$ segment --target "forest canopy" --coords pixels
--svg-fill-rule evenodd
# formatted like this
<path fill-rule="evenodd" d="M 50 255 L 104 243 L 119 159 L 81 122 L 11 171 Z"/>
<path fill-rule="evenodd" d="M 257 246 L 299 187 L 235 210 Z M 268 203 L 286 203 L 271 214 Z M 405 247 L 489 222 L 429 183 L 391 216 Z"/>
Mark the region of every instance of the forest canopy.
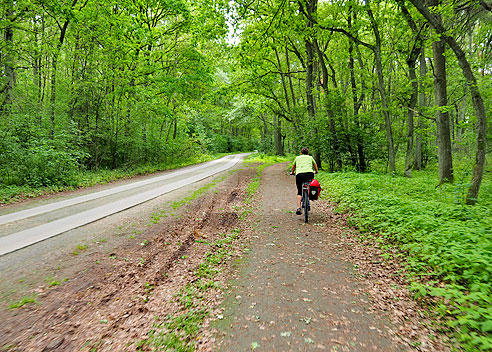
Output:
<path fill-rule="evenodd" d="M 413 171 L 438 163 L 438 184 L 454 181 L 456 159 L 463 164 L 469 183 L 465 203 L 474 204 L 477 200 L 492 135 L 490 128 L 492 89 L 492 5 L 491 1 L 395 0 L 391 1 L 245 0 L 145 0 L 131 1 L 91 0 L 27 1 L 2 0 L 0 28 L 2 39 L 0 43 L 0 182 L 4 185 L 30 185 L 34 187 L 71 184 L 74 171 L 127 168 L 148 164 L 166 165 L 176 160 L 214 153 L 257 150 L 282 155 L 308 145 L 319 165 L 330 171 L 353 170 L 363 172 L 378 168 L 411 176 Z"/>

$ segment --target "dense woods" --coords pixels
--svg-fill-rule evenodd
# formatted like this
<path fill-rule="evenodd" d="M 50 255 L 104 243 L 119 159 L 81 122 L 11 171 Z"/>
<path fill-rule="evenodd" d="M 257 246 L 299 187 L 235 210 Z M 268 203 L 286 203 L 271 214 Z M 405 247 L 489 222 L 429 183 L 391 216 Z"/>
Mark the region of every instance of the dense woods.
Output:
<path fill-rule="evenodd" d="M 222 66 L 226 48 L 223 39 L 227 32 L 224 20 L 228 2 L 146 1 L 19 1 L 2 1 L 1 84 L 1 180 L 8 184 L 30 183 L 35 186 L 69 182 L 73 169 L 119 168 L 146 163 L 167 163 L 171 159 L 184 159 L 211 151 L 253 150 L 252 127 L 235 118 L 234 110 L 239 108 L 225 87 L 229 79 Z"/>
<path fill-rule="evenodd" d="M 276 152 L 281 154 L 286 146 L 291 150 L 302 144 L 310 144 L 319 162 L 323 161 L 329 170 L 353 169 L 366 172 L 375 163 L 384 161 L 388 172 L 404 172 L 409 178 L 413 169 L 419 170 L 435 160 L 439 163 L 439 183 L 453 182 L 453 156 L 468 159 L 474 154 L 474 165 L 469 165 L 468 173 L 473 171 L 472 185 L 467 196 L 467 203 L 475 203 L 483 171 L 486 149 L 486 116 L 490 116 L 491 65 L 492 16 L 488 3 L 434 3 L 432 8 L 421 2 L 322 2 L 310 1 L 255 3 L 246 2 L 237 10 L 242 26 L 241 40 L 236 56 L 247 79 L 245 91 L 260 100 L 260 105 L 269 112 L 272 129 L 281 137 L 274 139 Z M 397 159 L 406 160 L 397 171 Z"/>
<path fill-rule="evenodd" d="M 0 0 L 0 203 L 16 194 L 37 189 L 81 186 L 80 174 L 97 179 L 96 174 L 116 171 L 128 177 L 141 168 L 146 172 L 205 160 L 214 154 L 257 150 L 266 154 L 288 155 L 307 145 L 324 172 L 318 176 L 329 191 L 325 192 L 340 208 L 354 213 L 349 221 L 381 246 L 384 257 L 404 262 L 408 282 L 416 296 L 440 315 L 439 325 L 457 329 L 455 336 L 466 351 L 492 350 L 491 218 L 492 190 L 490 160 L 492 140 L 492 4 L 491 0 L 401 0 L 379 1 L 273 0 Z M 255 190 L 259 185 L 259 176 L 254 180 Z"/>
<path fill-rule="evenodd" d="M 486 121 L 491 112 L 492 80 L 492 21 L 491 4 L 485 0 L 471 2 L 434 0 L 338 2 L 312 0 L 272 1 L 181 0 L 103 1 L 84 0 L 52 1 L 3 0 L 1 25 L 0 140 L 0 181 L 5 185 L 45 186 L 70 183 L 74 171 L 122 168 L 145 164 L 165 164 L 176 158 L 183 159 L 202 154 L 256 149 L 277 154 L 296 152 L 300 145 L 308 145 L 320 165 L 329 171 L 346 170 L 368 171 L 377 166 L 411 177 L 413 171 L 435 162 L 439 165 L 439 184 L 455 181 L 454 159 L 464 160 L 469 187 L 466 203 L 476 203 L 484 168 L 487 142 L 492 137 Z"/>

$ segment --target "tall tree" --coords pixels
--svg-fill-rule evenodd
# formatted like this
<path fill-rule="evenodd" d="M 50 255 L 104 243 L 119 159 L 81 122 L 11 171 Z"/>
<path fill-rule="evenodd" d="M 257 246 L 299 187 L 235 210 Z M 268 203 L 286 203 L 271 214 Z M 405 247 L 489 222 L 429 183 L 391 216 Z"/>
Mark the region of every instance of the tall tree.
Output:
<path fill-rule="evenodd" d="M 50 131 L 50 138 L 53 139 L 55 127 L 55 117 L 56 111 L 55 107 L 56 103 L 58 62 L 62 47 L 65 40 L 69 24 L 72 19 L 74 10 L 79 0 L 72 0 L 70 4 L 42 4 L 42 6 L 48 15 L 54 19 L 59 30 L 58 38 L 53 50 L 51 61 L 51 75 L 50 110 L 50 122 L 51 126 Z M 86 1 L 83 6 L 88 3 Z"/>
<path fill-rule="evenodd" d="M 441 37 L 450 47 L 453 51 L 456 57 L 469 86 L 471 96 L 477 119 L 476 130 L 477 135 L 476 140 L 476 153 L 471 185 L 468 191 L 465 203 L 473 205 L 476 203 L 483 176 L 483 172 L 485 163 L 486 149 L 486 140 L 487 123 L 484 103 L 474 74 L 465 53 L 461 48 L 454 37 L 452 37 L 444 27 L 438 16 L 432 14 L 428 7 L 420 0 L 409 0 L 428 22 L 437 32 Z"/>
<path fill-rule="evenodd" d="M 15 19 L 14 10 L 14 0 L 5 0 L 6 7 L 3 10 L 6 24 L 4 30 L 4 37 L 5 43 L 0 58 L 4 65 L 4 72 L 5 78 L 4 82 L 0 82 L 3 86 L 1 92 L 6 95 L 0 105 L 0 111 L 6 111 L 9 115 L 11 108 L 11 104 L 13 100 L 13 91 L 15 83 L 15 71 L 13 57 L 13 40 L 14 34 L 13 27 Z"/>
<path fill-rule="evenodd" d="M 417 103 L 419 91 L 419 86 L 416 71 L 416 63 L 418 58 L 421 53 L 423 46 L 423 40 L 418 29 L 416 24 L 407 9 L 403 1 L 400 0 L 399 3 L 402 13 L 406 20 L 415 37 L 410 51 L 406 60 L 409 72 L 409 77 L 412 89 L 411 88 L 410 98 L 407 111 L 407 144 L 405 162 L 405 176 L 410 177 L 414 164 L 414 122 L 415 110 Z"/>
<path fill-rule="evenodd" d="M 315 32 L 313 29 L 313 22 L 309 20 L 310 17 L 316 16 L 318 0 L 306 0 L 305 9 L 308 15 L 306 22 L 306 28 L 304 40 L 306 55 L 306 94 L 307 108 L 309 119 L 313 124 L 316 118 L 316 108 L 314 92 L 315 78 L 315 65 L 316 61 L 315 42 Z M 321 154 L 319 149 L 317 146 L 319 137 L 317 128 L 314 127 L 311 141 L 315 146 L 313 153 L 315 159 L 319 167 L 321 168 Z M 304 11 L 304 5 L 300 3 L 301 11 Z"/>
<path fill-rule="evenodd" d="M 424 80 L 427 74 L 427 66 L 425 54 L 425 48 L 423 45 L 419 56 L 419 90 L 418 101 L 419 109 L 422 109 L 426 104 L 426 95 L 424 87 Z M 415 141 L 415 148 L 414 169 L 421 170 L 423 166 L 422 164 L 423 148 L 423 120 L 421 116 L 419 116 L 418 119 L 417 131 Z"/>
<path fill-rule="evenodd" d="M 358 160 L 359 158 L 358 167 L 359 171 L 364 172 L 366 171 L 366 161 L 365 157 L 363 139 L 359 114 L 363 102 L 365 97 L 365 80 L 362 80 L 361 85 L 360 93 L 358 93 L 357 84 L 355 74 L 354 45 L 357 52 L 358 62 L 360 71 L 363 72 L 364 66 L 357 43 L 352 40 L 349 40 L 349 46 L 348 50 L 349 56 L 349 61 L 350 81 L 352 93 L 352 99 L 354 119 L 357 126 L 357 142 Z M 352 18 L 356 19 L 356 13 L 354 13 L 352 6 L 349 7 L 348 24 L 348 31 L 352 33 Z"/>
<path fill-rule="evenodd" d="M 354 36 L 354 35 L 343 28 L 325 26 L 320 24 L 314 16 L 308 11 L 304 9 L 300 1 L 298 1 L 300 5 L 300 11 L 306 16 L 308 20 L 322 29 L 334 32 L 342 33 L 350 39 L 361 45 L 365 46 L 373 52 L 375 59 L 375 67 L 377 78 L 377 84 L 382 106 L 382 113 L 384 120 L 387 146 L 389 171 L 393 172 L 396 170 L 395 155 L 395 151 L 390 110 L 385 89 L 384 73 L 383 71 L 381 51 L 382 45 L 381 37 L 378 25 L 375 19 L 369 3 L 365 0 L 365 9 L 369 17 L 372 31 L 374 35 L 375 41 L 374 45 L 366 42 Z"/>
<path fill-rule="evenodd" d="M 452 153 L 449 110 L 448 104 L 447 89 L 446 59 L 445 54 L 445 42 L 442 36 L 432 42 L 434 70 L 434 87 L 435 103 L 437 107 L 436 115 L 438 131 L 438 149 L 439 171 L 439 183 L 454 182 L 452 160 Z M 439 6 L 439 0 L 431 0 L 432 6 Z M 441 16 L 437 14 L 435 20 L 442 24 Z"/>

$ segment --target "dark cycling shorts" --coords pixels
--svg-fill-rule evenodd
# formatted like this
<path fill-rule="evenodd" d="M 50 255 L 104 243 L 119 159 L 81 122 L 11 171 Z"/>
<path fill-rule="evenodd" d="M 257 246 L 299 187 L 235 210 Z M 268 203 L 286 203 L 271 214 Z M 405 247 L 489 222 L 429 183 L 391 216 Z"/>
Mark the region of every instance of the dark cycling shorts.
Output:
<path fill-rule="evenodd" d="M 303 183 L 311 180 L 314 179 L 314 172 L 310 172 L 306 173 L 300 173 L 296 175 L 297 195 L 302 195 L 302 185 Z"/>

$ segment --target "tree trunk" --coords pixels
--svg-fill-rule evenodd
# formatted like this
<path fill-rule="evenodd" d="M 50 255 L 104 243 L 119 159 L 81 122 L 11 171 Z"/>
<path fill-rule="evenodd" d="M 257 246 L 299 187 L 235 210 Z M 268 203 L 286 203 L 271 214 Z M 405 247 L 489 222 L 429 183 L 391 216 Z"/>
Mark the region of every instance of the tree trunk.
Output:
<path fill-rule="evenodd" d="M 415 37 L 413 46 L 407 59 L 407 65 L 409 69 L 409 77 L 411 82 L 412 90 L 407 111 L 407 144 L 405 164 L 405 169 L 404 173 L 406 177 L 411 177 L 411 173 L 413 165 L 414 147 L 414 121 L 415 109 L 417 102 L 419 90 L 419 86 L 417 81 L 416 68 L 416 62 L 421 51 L 423 40 L 420 35 L 420 31 L 418 30 L 417 26 L 406 7 L 404 1 L 398 0 L 403 14 Z"/>
<path fill-rule="evenodd" d="M 315 121 L 315 102 L 313 93 L 314 83 L 314 59 L 315 61 L 314 52 L 314 45 L 312 40 L 306 34 L 305 41 L 305 46 L 307 58 L 306 63 L 306 96 L 309 121 Z M 317 11 L 317 0 L 308 0 L 306 7 L 307 11 L 310 16 Z M 313 155 L 317 163 L 319 168 L 321 168 L 321 155 L 315 144 Z M 312 141 L 317 145 L 318 137 L 318 133 L 315 127 L 313 131 Z M 313 23 L 309 20 L 307 20 L 306 25 L 309 34 L 313 27 Z"/>
<path fill-rule="evenodd" d="M 290 114 L 291 110 L 290 105 L 290 101 L 285 80 L 284 74 L 282 70 L 282 67 L 279 55 L 277 50 L 275 47 L 275 52 L 281 79 L 282 84 L 284 92 L 287 108 L 287 109 Z M 287 66 L 287 71 L 289 71 L 289 69 Z"/>
<path fill-rule="evenodd" d="M 54 139 L 55 119 L 55 113 L 56 91 L 56 84 L 57 62 L 57 54 L 55 53 L 53 58 L 52 59 L 51 85 L 50 106 L 50 128 L 49 135 L 50 139 Z"/>
<path fill-rule="evenodd" d="M 477 117 L 477 128 L 476 151 L 475 164 L 473 169 L 472 182 L 466 197 L 465 202 L 470 205 L 476 204 L 483 175 L 486 151 L 486 132 L 487 128 L 485 107 L 473 72 L 465 54 L 454 38 L 445 35 L 446 31 L 444 27 L 420 0 L 410 0 L 412 3 L 427 20 L 441 35 L 454 52 L 460 66 L 469 85 L 472 101 Z"/>
<path fill-rule="evenodd" d="M 61 49 L 63 45 L 70 19 L 66 18 L 62 26 L 60 26 L 60 33 L 58 41 L 52 60 L 51 85 L 50 108 L 50 130 L 49 135 L 52 140 L 54 138 L 55 120 L 55 114 L 56 92 L 56 83 L 57 67 L 58 59 Z M 72 0 L 71 8 L 74 8 L 78 1 L 79 0 Z"/>
<path fill-rule="evenodd" d="M 314 66 L 314 47 L 312 39 L 310 37 L 313 27 L 313 23 L 309 20 L 306 21 L 307 33 L 304 39 L 307 59 L 306 62 L 306 95 L 308 115 L 310 120 L 314 120 L 315 114 L 315 108 L 313 92 Z M 310 16 L 316 12 L 317 0 L 308 0 L 306 6 L 307 11 Z"/>
<path fill-rule="evenodd" d="M 340 153 L 340 149 L 338 139 L 338 137 L 336 133 L 335 122 L 329 99 L 329 93 L 328 82 L 329 80 L 327 67 L 326 63 L 324 59 L 323 53 L 319 47 L 318 40 L 314 39 L 313 43 L 316 50 L 321 67 L 322 71 L 322 83 L 321 85 L 324 91 L 325 95 L 325 103 L 326 113 L 329 120 L 329 127 L 333 146 L 333 150 L 334 158 L 336 162 L 337 166 L 337 171 L 341 171 L 342 167 L 342 161 Z"/>
<path fill-rule="evenodd" d="M 177 136 L 177 117 L 174 117 L 173 124 L 173 140 L 176 140 Z"/>
<path fill-rule="evenodd" d="M 466 85 L 464 88 L 464 94 L 460 111 L 457 113 L 456 122 L 456 138 L 457 142 L 461 142 L 463 135 L 463 129 L 459 123 L 465 121 L 465 116 L 468 105 L 467 106 L 469 96 L 468 92 L 468 88 Z M 468 53 L 470 56 L 473 55 L 473 30 L 471 27 L 468 34 L 469 43 L 468 46 Z"/>
<path fill-rule="evenodd" d="M 306 95 L 307 105 L 309 120 L 313 121 L 315 117 L 314 99 L 313 92 L 313 69 L 314 57 L 313 52 L 314 54 L 313 46 L 312 42 L 306 38 L 305 43 L 307 57 L 306 70 Z"/>
<path fill-rule="evenodd" d="M 41 53 L 39 56 L 38 63 L 38 67 L 40 68 L 39 73 L 39 99 L 40 107 L 45 100 L 46 92 L 46 87 L 47 73 L 43 75 L 42 69 L 41 71 L 43 61 L 43 57 Z M 45 42 L 46 28 L 45 17 L 44 13 L 40 15 L 41 19 L 41 35 L 40 42 L 38 48 L 39 50 L 41 46 L 41 44 Z M 48 61 L 47 57 L 45 60 Z"/>
<path fill-rule="evenodd" d="M 60 32 L 59 40 L 57 44 L 56 49 L 53 55 L 52 61 L 51 84 L 50 109 L 50 130 L 49 135 L 50 139 L 54 139 L 55 121 L 55 114 L 56 92 L 56 83 L 57 69 L 58 57 L 60 53 L 64 40 L 66 33 L 70 20 L 67 19 L 61 29 Z"/>
<path fill-rule="evenodd" d="M 275 154 L 278 155 L 284 155 L 283 147 L 282 144 L 281 125 L 281 121 L 279 117 L 275 114 L 273 116 L 274 134 Z"/>
<path fill-rule="evenodd" d="M 392 129 L 391 118 L 389 108 L 385 91 L 383 74 L 381 52 L 381 39 L 378 27 L 373 15 L 372 11 L 367 0 L 365 0 L 366 4 L 366 8 L 370 18 L 375 37 L 376 45 L 373 51 L 374 51 L 376 66 L 376 71 L 378 78 L 378 89 L 380 93 L 381 100 L 386 132 L 387 146 L 388 152 L 389 172 L 396 172 L 395 157 L 395 152 Z"/>
<path fill-rule="evenodd" d="M 285 53 L 287 68 L 288 76 L 289 80 L 289 84 L 292 97 L 292 101 L 294 108 L 296 105 L 296 99 L 293 86 L 292 77 L 291 73 L 290 72 L 290 63 L 289 58 L 287 44 L 285 47 Z"/>
<path fill-rule="evenodd" d="M 363 137 L 363 132 L 359 116 L 359 112 L 365 97 L 366 86 L 364 80 L 362 80 L 361 85 L 361 93 L 357 100 L 357 104 L 354 105 L 354 112 L 356 119 L 355 119 L 357 127 L 357 144 L 359 164 L 359 171 L 364 173 L 367 169 L 367 164 L 365 158 L 364 142 Z M 360 71 L 363 72 L 364 68 L 364 64 L 360 50 L 357 44 L 356 45 L 357 54 L 359 66 Z"/>
<path fill-rule="evenodd" d="M 32 24 L 33 28 L 32 29 L 34 36 L 34 40 L 33 47 L 34 45 L 33 54 L 32 68 L 33 72 L 33 83 L 36 88 L 36 102 L 40 104 L 41 94 L 41 78 L 40 73 L 41 69 L 40 60 L 41 57 L 39 48 L 38 37 L 38 29 L 37 21 L 35 15 L 32 19 Z M 40 125 L 41 121 L 40 119 L 42 115 L 38 114 L 38 122 Z"/>
<path fill-rule="evenodd" d="M 419 59 L 419 72 L 420 78 L 419 89 L 418 102 L 420 111 L 426 104 L 426 98 L 424 86 L 423 82 L 427 73 L 427 69 L 425 57 L 425 49 L 426 48 L 422 47 Z M 418 128 L 415 140 L 415 149 L 414 170 L 422 170 L 422 147 L 423 139 L 422 135 L 423 123 L 422 117 L 418 117 Z"/>
<path fill-rule="evenodd" d="M 445 43 L 442 37 L 439 41 L 436 41 L 432 43 L 434 62 L 434 81 L 435 103 L 438 108 L 437 112 L 438 140 L 439 181 L 440 184 L 453 182 L 453 176 L 452 157 L 449 114 L 447 111 L 447 81 L 446 72 Z M 436 1 L 433 2 L 437 5 Z"/>
<path fill-rule="evenodd" d="M 409 59 L 407 63 L 409 67 L 409 76 L 411 81 L 412 87 L 412 91 L 410 99 L 409 106 L 407 112 L 407 144 L 405 166 L 405 171 L 404 173 L 406 177 L 411 177 L 411 173 L 413 165 L 414 147 L 414 111 L 416 106 L 418 94 L 418 85 L 414 60 Z"/>
<path fill-rule="evenodd" d="M 359 98 L 357 91 L 357 87 L 355 75 L 355 62 L 353 54 L 354 44 L 352 40 L 350 40 L 348 49 L 349 53 L 349 61 L 350 81 L 352 93 L 353 110 L 354 118 L 357 128 L 356 136 L 357 140 L 357 149 L 358 163 L 357 168 L 359 172 L 365 172 L 367 167 L 366 165 L 364 149 L 363 144 L 363 137 L 359 117 L 359 113 L 363 98 L 364 98 L 364 83 L 362 83 L 362 91 Z M 348 28 L 351 29 L 352 27 L 352 16 L 355 15 L 352 10 L 352 6 L 350 6 L 350 13 L 348 19 Z M 359 63 L 360 71 L 363 72 L 364 65 L 363 64 L 362 59 L 359 54 Z"/>
<path fill-rule="evenodd" d="M 14 34 L 12 26 L 12 22 L 14 13 L 14 4 L 13 0 L 7 0 L 6 20 L 7 24 L 6 25 L 4 33 L 5 45 L 4 67 L 6 78 L 5 89 L 4 87 L 5 95 L 5 99 L 0 107 L 0 111 L 6 111 L 9 116 L 11 112 L 11 107 L 13 100 L 13 91 L 15 83 L 15 72 L 12 54 L 13 50 L 13 38 Z"/>
<path fill-rule="evenodd" d="M 376 57 L 376 69 L 378 77 L 378 90 L 379 90 L 382 102 L 383 112 L 386 134 L 388 152 L 389 172 L 396 172 L 395 157 L 395 153 L 393 137 L 391 119 L 389 108 L 385 91 L 384 84 L 382 65 L 381 57 L 380 46 L 376 48 L 375 59 Z"/>

